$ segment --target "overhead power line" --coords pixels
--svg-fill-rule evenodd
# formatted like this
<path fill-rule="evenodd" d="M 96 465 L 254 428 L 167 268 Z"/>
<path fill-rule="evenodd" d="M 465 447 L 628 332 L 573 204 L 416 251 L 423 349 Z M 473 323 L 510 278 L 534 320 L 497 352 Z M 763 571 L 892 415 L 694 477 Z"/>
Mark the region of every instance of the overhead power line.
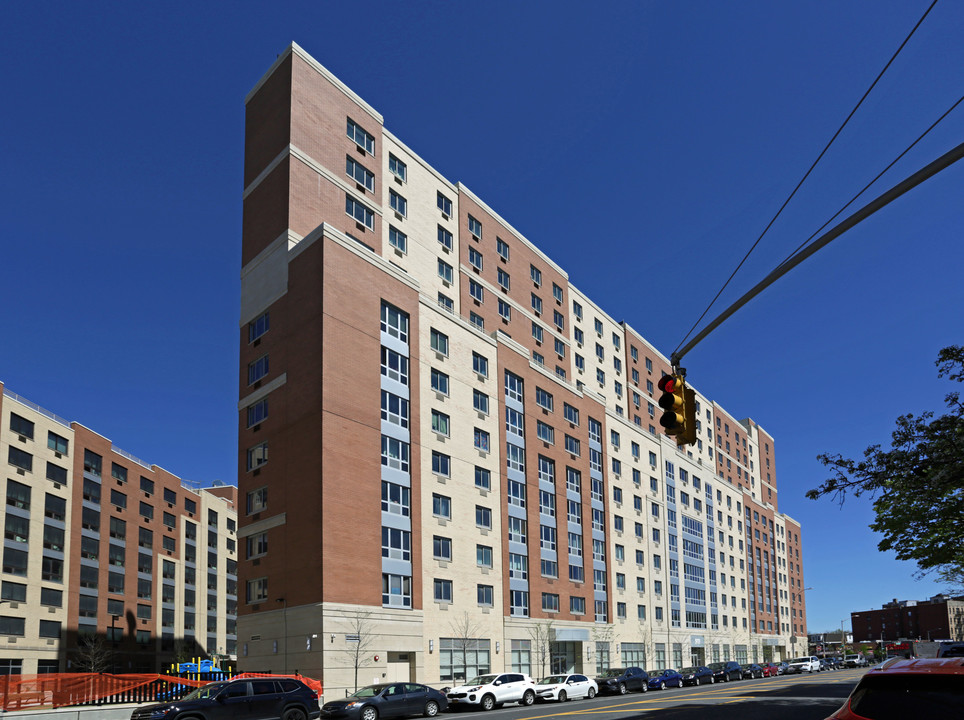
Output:
<path fill-rule="evenodd" d="M 905 193 L 964 157 L 964 143 L 961 143 L 866 205 L 779 266 L 748 292 L 728 308 L 680 350 L 674 352 L 671 357 L 672 365 L 677 366 L 684 355 L 709 334 L 744 305 L 778 279 L 848 230 Z"/>
<path fill-rule="evenodd" d="M 726 281 L 697 320 L 682 339 L 673 354 L 681 357 L 683 353 L 679 353 L 680 348 L 702 321 L 740 269 L 775 222 L 854 115 L 887 70 L 894 61 L 936 4 L 937 0 L 933 1 L 894 53 L 837 130 L 758 237 Z"/>

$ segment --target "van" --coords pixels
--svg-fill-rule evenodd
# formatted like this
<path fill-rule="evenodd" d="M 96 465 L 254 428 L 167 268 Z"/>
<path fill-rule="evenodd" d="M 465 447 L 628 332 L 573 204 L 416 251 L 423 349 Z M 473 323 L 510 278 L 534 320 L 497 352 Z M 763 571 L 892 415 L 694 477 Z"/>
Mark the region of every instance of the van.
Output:
<path fill-rule="evenodd" d="M 789 666 L 797 669 L 796 672 L 806 672 L 811 673 L 820 671 L 821 667 L 819 659 L 815 656 L 806 656 L 793 659 L 789 661 Z"/>

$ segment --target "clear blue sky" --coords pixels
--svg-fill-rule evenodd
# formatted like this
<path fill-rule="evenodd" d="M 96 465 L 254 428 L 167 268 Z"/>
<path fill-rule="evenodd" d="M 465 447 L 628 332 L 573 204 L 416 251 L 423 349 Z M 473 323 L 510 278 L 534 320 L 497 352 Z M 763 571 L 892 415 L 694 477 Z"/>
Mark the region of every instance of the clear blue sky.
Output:
<path fill-rule="evenodd" d="M 572 282 L 616 318 L 628 321 L 668 356 L 930 2 L 926 0 L 704 2 L 102 3 L 10 1 L 0 4 L 0 108 L 0 284 L 5 330 L 0 347 L 0 378 L 10 390 L 108 437 L 118 446 L 189 480 L 235 482 L 238 323 L 244 97 L 287 44 L 294 40 L 385 115 L 386 126 L 449 179 L 462 181 L 568 271 Z M 937 380 L 933 362 L 941 346 L 964 342 L 963 162 L 907 195 L 827 248 L 736 315 L 685 359 L 691 381 L 737 417 L 752 416 L 776 437 L 780 509 L 803 523 L 810 630 L 832 630 L 854 610 L 878 607 L 891 598 L 924 598 L 940 589 L 875 547 L 869 502 L 808 501 L 803 494 L 826 477 L 815 456 L 824 451 L 856 456 L 871 443 L 886 442 L 898 414 L 942 408 L 948 384 Z M 950 105 L 962 92 L 964 4 L 942 0 L 722 299 L 720 309 L 761 278 Z M 964 139 L 962 107 L 876 187 L 883 190 Z M 663 268 L 685 270 L 686 284 L 677 289 L 661 278 Z"/>

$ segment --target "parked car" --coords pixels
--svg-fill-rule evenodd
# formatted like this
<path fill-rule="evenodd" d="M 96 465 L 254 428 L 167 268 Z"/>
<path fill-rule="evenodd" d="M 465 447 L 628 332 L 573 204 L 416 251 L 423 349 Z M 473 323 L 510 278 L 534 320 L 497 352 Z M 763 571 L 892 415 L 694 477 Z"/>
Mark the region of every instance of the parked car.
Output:
<path fill-rule="evenodd" d="M 826 658 L 819 658 L 820 667 L 820 671 L 831 671 L 835 669 L 835 666 L 832 659 Z"/>
<path fill-rule="evenodd" d="M 516 673 L 498 673 L 474 677 L 468 684 L 450 688 L 446 695 L 450 706 L 465 705 L 476 705 L 486 712 L 507 702 L 515 702 L 524 706 L 532 705 L 536 697 L 535 683 L 530 677 Z"/>
<path fill-rule="evenodd" d="M 741 665 L 742 675 L 743 679 L 764 678 L 763 669 L 759 664 L 753 663 L 749 663 Z"/>
<path fill-rule="evenodd" d="M 432 718 L 447 709 L 448 703 L 445 693 L 421 684 L 410 683 L 389 683 L 370 685 L 362 688 L 346 698 L 327 702 L 321 708 L 321 717 L 325 720 L 374 720 L 412 715 L 422 715 Z"/>
<path fill-rule="evenodd" d="M 778 670 L 778 674 L 781 675 L 792 674 L 789 664 L 785 661 L 780 661 L 782 662 L 776 663 Z"/>
<path fill-rule="evenodd" d="M 130 720 L 177 720 L 182 717 L 194 720 L 213 720 L 217 718 L 230 718 L 234 720 L 256 720 L 266 717 L 278 717 L 287 720 L 314 720 L 320 717 L 317 694 L 303 683 L 293 678 L 257 678 L 214 682 L 205 685 L 176 701 L 141 706 L 133 710 Z"/>
<path fill-rule="evenodd" d="M 679 671 L 682 677 L 683 685 L 695 685 L 710 684 L 714 682 L 714 677 L 713 672 L 709 667 L 703 666 L 690 666 L 692 667 L 683 668 Z"/>
<path fill-rule="evenodd" d="M 950 657 L 964 657 L 964 642 L 945 642 L 940 644 L 937 651 L 937 658 Z"/>
<path fill-rule="evenodd" d="M 898 659 L 870 669 L 860 680 L 843 706 L 826 720 L 888 720 L 892 718 L 945 718 L 960 717 L 960 710 L 964 705 L 964 658 L 929 658 L 925 659 Z"/>
<path fill-rule="evenodd" d="M 732 680 L 739 680 L 743 677 L 740 665 L 734 661 L 728 661 L 726 662 L 719 662 L 711 663 L 707 666 L 713 672 L 714 682 L 726 682 Z"/>
<path fill-rule="evenodd" d="M 668 687 L 683 687 L 683 679 L 679 672 L 673 669 L 665 669 L 660 671 L 648 671 L 649 680 L 648 683 L 649 689 L 657 689 L 662 690 Z"/>
<path fill-rule="evenodd" d="M 779 675 L 779 669 L 777 665 L 773 663 L 764 663 L 760 664 L 761 669 L 762 667 L 764 677 L 774 677 Z"/>
<path fill-rule="evenodd" d="M 629 691 L 647 692 L 649 677 L 644 670 L 638 667 L 627 667 L 625 668 L 611 668 L 595 679 L 600 693 L 615 694 L 625 694 Z"/>
<path fill-rule="evenodd" d="M 796 672 L 806 672 L 811 673 L 820 670 L 820 662 L 816 656 L 803 656 L 789 661 L 789 666 L 796 668 Z"/>
<path fill-rule="evenodd" d="M 536 684 L 536 701 L 555 701 L 564 702 L 570 699 L 586 698 L 593 699 L 597 693 L 598 687 L 595 681 L 581 674 L 561 674 L 545 677 Z"/>
<path fill-rule="evenodd" d="M 845 656 L 844 661 L 845 667 L 850 668 L 865 667 L 869 664 L 866 658 L 863 654 L 851 654 Z"/>

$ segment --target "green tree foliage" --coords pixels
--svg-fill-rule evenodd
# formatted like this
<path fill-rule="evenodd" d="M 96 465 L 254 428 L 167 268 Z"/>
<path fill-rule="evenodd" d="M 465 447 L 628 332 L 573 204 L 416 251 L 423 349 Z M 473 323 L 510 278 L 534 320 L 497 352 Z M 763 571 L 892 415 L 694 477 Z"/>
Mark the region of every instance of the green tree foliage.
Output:
<path fill-rule="evenodd" d="M 960 585 L 964 576 L 964 407 L 957 392 L 951 392 L 944 398 L 949 412 L 939 417 L 928 411 L 918 416 L 910 414 L 897 418 L 890 450 L 882 450 L 880 444 L 866 448 L 861 460 L 846 459 L 839 455 L 819 454 L 818 459 L 834 473 L 819 487 L 807 492 L 808 497 L 815 499 L 828 495 L 842 504 L 849 493 L 857 497 L 867 493 L 873 498 L 876 517 L 870 528 L 884 536 L 878 546 L 881 551 L 894 550 L 898 559 L 915 561 L 922 574 L 934 571 L 946 582 Z M 936 364 L 939 377 L 956 382 L 964 382 L 964 346 L 951 346 L 940 350 Z"/>

